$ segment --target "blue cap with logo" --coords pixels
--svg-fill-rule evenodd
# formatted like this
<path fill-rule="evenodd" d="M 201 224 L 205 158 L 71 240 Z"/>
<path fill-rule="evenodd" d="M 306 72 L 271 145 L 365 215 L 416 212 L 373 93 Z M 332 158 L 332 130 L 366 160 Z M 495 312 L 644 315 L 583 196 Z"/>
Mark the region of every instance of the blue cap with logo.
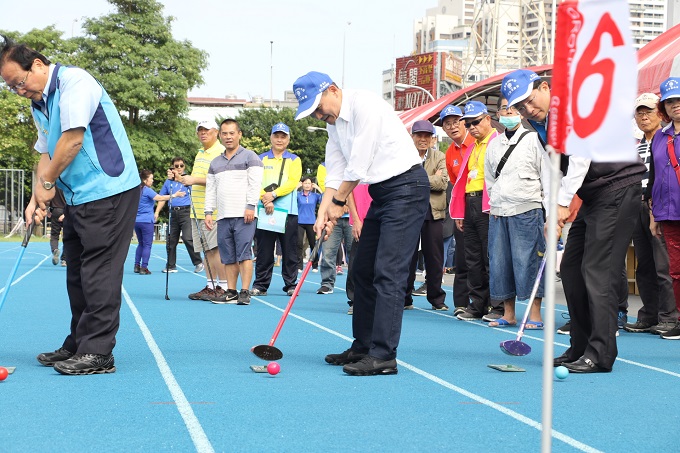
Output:
<path fill-rule="evenodd" d="M 420 120 L 413 123 L 411 131 L 412 135 L 419 132 L 425 132 L 430 134 L 435 135 L 436 131 L 434 126 L 430 122 L 426 120 Z"/>
<path fill-rule="evenodd" d="M 662 102 L 670 98 L 676 98 L 680 97 L 680 77 L 670 77 L 663 82 L 662 82 L 660 87 L 661 99 Z"/>
<path fill-rule="evenodd" d="M 281 122 L 279 122 L 272 127 L 271 134 L 272 135 L 277 132 L 282 132 L 288 135 L 290 135 L 290 127 L 285 124 Z"/>
<path fill-rule="evenodd" d="M 508 106 L 512 106 L 528 97 L 533 90 L 533 85 L 536 80 L 540 80 L 540 78 L 535 72 L 525 69 L 521 69 L 512 72 L 504 77 L 501 84 L 501 93 L 504 98 L 508 100 Z"/>
<path fill-rule="evenodd" d="M 440 120 L 442 121 L 448 116 L 455 116 L 462 117 L 463 114 L 460 108 L 456 106 L 452 105 L 447 105 L 440 113 Z"/>
<path fill-rule="evenodd" d="M 295 121 L 308 116 L 318 107 L 322 93 L 334 82 L 327 74 L 313 71 L 302 76 L 296 80 L 293 86 L 293 90 L 299 104 L 295 117 Z"/>
<path fill-rule="evenodd" d="M 474 118 L 484 114 L 487 115 L 488 113 L 487 107 L 481 102 L 477 101 L 469 101 L 465 106 L 465 111 L 462 117 L 463 119 L 470 118 Z"/>

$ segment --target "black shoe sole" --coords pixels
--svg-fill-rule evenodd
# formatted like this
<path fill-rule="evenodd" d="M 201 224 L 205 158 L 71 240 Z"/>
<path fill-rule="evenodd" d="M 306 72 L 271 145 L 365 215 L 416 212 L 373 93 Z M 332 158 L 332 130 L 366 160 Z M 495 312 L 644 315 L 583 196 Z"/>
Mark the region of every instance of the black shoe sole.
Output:
<path fill-rule="evenodd" d="M 398 374 L 398 368 L 383 368 L 385 369 L 371 370 L 366 371 L 354 370 L 342 370 L 347 374 L 354 376 L 364 376 L 387 375 L 391 375 Z"/>
<path fill-rule="evenodd" d="M 114 366 L 110 368 L 92 368 L 81 370 L 65 370 L 55 366 L 55 370 L 61 374 L 66 375 L 82 375 L 103 374 L 107 374 L 116 372 L 116 367 Z"/>

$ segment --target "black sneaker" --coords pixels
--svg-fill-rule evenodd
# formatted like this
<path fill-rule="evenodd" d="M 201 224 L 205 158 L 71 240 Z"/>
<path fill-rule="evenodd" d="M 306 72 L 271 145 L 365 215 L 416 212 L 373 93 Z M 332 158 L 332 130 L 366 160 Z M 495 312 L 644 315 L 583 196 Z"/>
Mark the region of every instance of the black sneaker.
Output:
<path fill-rule="evenodd" d="M 653 324 L 638 320 L 634 323 L 627 323 L 623 326 L 625 331 L 633 333 L 637 333 L 650 332 L 651 327 L 653 327 Z"/>
<path fill-rule="evenodd" d="M 71 375 L 78 375 L 101 374 L 112 373 L 116 371 L 114 363 L 114 356 L 111 354 L 106 355 L 98 354 L 76 354 L 66 360 L 58 362 L 54 364 L 54 369 L 62 374 Z"/>
<path fill-rule="evenodd" d="M 213 304 L 235 304 L 239 296 L 238 292 L 233 289 L 227 289 L 227 290 L 218 295 L 214 295 L 210 300 Z"/>
<path fill-rule="evenodd" d="M 344 365 L 358 362 L 362 359 L 368 355 L 364 353 L 360 353 L 355 351 L 350 348 L 343 352 L 339 354 L 330 354 L 325 357 L 325 361 L 330 364 L 335 365 Z"/>
<path fill-rule="evenodd" d="M 650 328 L 650 333 L 657 335 L 665 334 L 666 333 L 671 330 L 676 326 L 676 322 L 660 322 L 660 323 Z"/>
<path fill-rule="evenodd" d="M 206 287 L 199 291 L 195 293 L 188 294 L 188 298 L 192 300 L 203 300 L 204 297 L 206 297 L 214 295 L 214 290 L 208 286 L 206 286 Z"/>
<path fill-rule="evenodd" d="M 445 304 L 441 304 L 443 305 L 436 307 L 438 306 L 432 306 L 432 310 L 439 311 L 448 311 L 449 309 L 449 307 Z"/>
<path fill-rule="evenodd" d="M 458 315 L 459 314 L 463 313 L 465 311 L 465 307 L 454 307 L 453 315 L 454 317 Z"/>
<path fill-rule="evenodd" d="M 201 300 L 206 301 L 211 301 L 214 299 L 218 299 L 223 296 L 224 296 L 226 292 L 221 286 L 217 285 L 216 286 L 212 293 L 211 294 L 207 294 L 201 298 Z"/>
<path fill-rule="evenodd" d="M 59 265 L 59 249 L 57 248 L 52 251 L 52 264 L 56 266 L 58 263 Z"/>
<path fill-rule="evenodd" d="M 465 321 L 471 321 L 478 320 L 482 319 L 482 315 L 472 311 L 471 309 L 465 308 L 467 309 L 463 309 L 462 313 L 459 313 L 456 317 L 457 319 Z"/>
<path fill-rule="evenodd" d="M 674 327 L 666 332 L 660 335 L 662 339 L 675 340 L 680 340 L 680 321 L 676 322 Z"/>
<path fill-rule="evenodd" d="M 346 374 L 357 376 L 388 375 L 396 374 L 398 373 L 396 359 L 384 360 L 367 355 L 358 362 L 344 365 L 343 370 Z"/>
<path fill-rule="evenodd" d="M 625 326 L 627 322 L 627 313 L 620 311 L 618 313 L 617 321 L 618 329 L 623 329 Z"/>
<path fill-rule="evenodd" d="M 248 290 L 246 289 L 242 289 L 238 295 L 237 304 L 240 305 L 249 305 L 250 303 L 250 294 Z"/>
<path fill-rule="evenodd" d="M 55 363 L 69 359 L 75 354 L 63 348 L 60 348 L 54 352 L 42 353 L 37 356 L 37 360 L 44 366 L 54 366 Z"/>
<path fill-rule="evenodd" d="M 566 323 L 561 327 L 557 329 L 557 333 L 559 334 L 566 335 L 570 335 L 570 321 L 569 321 Z"/>
<path fill-rule="evenodd" d="M 427 284 L 425 283 L 423 283 L 420 287 L 412 291 L 411 294 L 414 296 L 427 296 Z"/>
<path fill-rule="evenodd" d="M 499 319 L 503 317 L 503 313 L 493 312 L 493 311 L 481 317 L 483 321 L 488 322 L 496 321 Z"/>
<path fill-rule="evenodd" d="M 324 294 L 324 295 L 328 294 L 332 294 L 334 290 L 327 286 L 323 285 L 317 290 L 317 294 Z"/>
<path fill-rule="evenodd" d="M 134 273 L 140 273 L 141 267 L 138 265 L 134 265 Z"/>

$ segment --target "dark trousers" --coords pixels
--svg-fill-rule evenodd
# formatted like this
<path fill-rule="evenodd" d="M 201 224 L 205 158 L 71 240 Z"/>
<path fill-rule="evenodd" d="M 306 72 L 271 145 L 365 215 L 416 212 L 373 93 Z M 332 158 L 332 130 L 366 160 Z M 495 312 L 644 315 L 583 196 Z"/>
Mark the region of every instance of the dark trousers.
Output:
<path fill-rule="evenodd" d="M 617 355 L 616 337 L 618 308 L 622 290 L 621 277 L 625 264 L 626 253 L 639 215 L 641 191 L 640 183 L 597 196 L 594 200 L 584 201 L 571 227 L 561 264 L 561 276 L 571 320 L 571 346 L 566 352 L 574 361 L 583 355 L 604 369 L 611 369 Z"/>
<path fill-rule="evenodd" d="M 421 229 L 420 240 L 421 248 L 424 258 L 426 271 L 426 278 L 427 298 L 433 307 L 440 307 L 445 304 L 445 300 L 446 294 L 441 285 L 443 276 L 444 254 L 443 245 L 443 220 L 433 220 L 429 214 L 430 219 L 425 220 Z M 414 284 L 416 276 L 416 268 L 418 257 L 417 250 L 413 255 L 410 265 L 409 272 L 409 277 L 407 286 L 408 290 L 405 297 L 405 302 L 407 305 L 412 303 L 412 299 L 411 290 L 414 289 Z"/>
<path fill-rule="evenodd" d="M 680 309 L 680 221 L 662 221 L 662 231 L 666 244 L 669 261 L 669 268 L 670 276 L 672 279 L 676 305 L 679 311 Z"/>
<path fill-rule="evenodd" d="M 63 241 L 67 263 L 67 285 L 72 315 L 70 331 L 63 344 L 63 348 L 78 353 L 110 354 L 115 346 L 115 336 L 119 327 L 121 299 L 121 290 L 125 261 L 129 249 L 139 201 L 139 189 L 136 187 L 123 193 L 106 198 L 75 206 L 65 206 L 64 234 Z"/>
<path fill-rule="evenodd" d="M 194 250 L 192 231 L 192 221 L 190 217 L 190 206 L 184 206 L 180 207 L 169 207 L 169 229 L 167 243 L 166 247 L 167 251 L 167 268 L 172 269 L 176 267 L 176 252 L 181 232 L 182 241 L 183 241 L 191 260 L 192 264 L 195 266 L 202 262 L 201 255 Z"/>
<path fill-rule="evenodd" d="M 634 248 L 637 260 L 636 275 L 636 281 L 639 289 L 642 306 L 637 315 L 639 321 L 654 324 L 661 322 L 675 322 L 678 318 L 678 313 L 673 292 L 673 285 L 669 270 L 669 260 L 663 235 L 654 238 L 649 228 L 650 214 L 648 204 L 643 201 L 640 208 L 639 220 L 633 233 Z"/>
<path fill-rule="evenodd" d="M 314 224 L 303 224 L 305 225 L 298 224 L 298 269 L 303 269 L 304 243 L 305 234 L 310 247 L 313 250 L 316 240 L 315 233 L 313 228 Z M 318 268 L 318 253 L 313 259 L 312 264 L 314 268 Z"/>
<path fill-rule="evenodd" d="M 277 237 L 281 243 L 282 253 L 282 275 L 284 282 L 284 292 L 296 286 L 298 266 L 298 257 L 297 253 L 298 241 L 298 230 L 297 215 L 288 215 L 286 221 L 286 225 L 284 233 L 280 233 L 259 229 L 256 230 L 257 247 L 255 280 L 253 284 L 253 289 L 268 290 L 272 276 L 274 264 L 274 249 Z"/>
<path fill-rule="evenodd" d="M 417 165 L 402 174 L 368 187 L 372 200 L 364 222 L 353 265 L 352 278 L 355 286 L 354 299 L 354 312 L 352 321 L 354 340 L 352 349 L 385 360 L 395 358 L 400 337 L 404 303 L 410 263 L 404 256 L 410 257 L 417 247 L 418 239 L 429 202 L 430 187 L 428 177 L 422 166 Z"/>
<path fill-rule="evenodd" d="M 59 221 L 58 219 L 65 211 L 61 208 L 51 208 L 51 219 L 50 242 L 50 251 L 58 250 L 59 238 L 63 228 L 63 221 Z M 65 260 L 65 256 L 62 248 L 60 260 Z"/>
<path fill-rule="evenodd" d="M 466 195 L 466 208 L 464 222 L 465 257 L 468 269 L 467 279 L 469 294 L 469 308 L 475 313 L 483 315 L 489 313 L 489 307 L 496 312 L 503 313 L 502 301 L 490 301 L 489 278 L 488 242 L 489 214 L 482 212 L 482 196 L 472 196 Z"/>
<path fill-rule="evenodd" d="M 135 265 L 140 266 L 143 268 L 147 268 L 150 257 L 155 231 L 153 222 L 135 223 L 134 229 L 138 242 L 135 254 Z"/>
<path fill-rule="evenodd" d="M 454 226 L 455 250 L 455 262 L 456 270 L 453 283 L 453 295 L 455 307 L 467 307 L 469 303 L 469 291 L 467 279 L 468 277 L 468 270 L 465 252 L 465 246 L 464 233 Z"/>

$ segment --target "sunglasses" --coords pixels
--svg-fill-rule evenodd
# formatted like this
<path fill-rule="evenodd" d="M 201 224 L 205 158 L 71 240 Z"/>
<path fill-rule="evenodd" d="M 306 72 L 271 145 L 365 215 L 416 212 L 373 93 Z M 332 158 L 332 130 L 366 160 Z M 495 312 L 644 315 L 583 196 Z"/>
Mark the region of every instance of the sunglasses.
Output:
<path fill-rule="evenodd" d="M 183 168 L 186 166 L 183 164 L 176 164 L 175 163 L 174 168 Z"/>
<path fill-rule="evenodd" d="M 484 118 L 482 118 L 469 122 L 465 122 L 465 128 L 468 129 L 471 127 L 479 125 Z"/>

